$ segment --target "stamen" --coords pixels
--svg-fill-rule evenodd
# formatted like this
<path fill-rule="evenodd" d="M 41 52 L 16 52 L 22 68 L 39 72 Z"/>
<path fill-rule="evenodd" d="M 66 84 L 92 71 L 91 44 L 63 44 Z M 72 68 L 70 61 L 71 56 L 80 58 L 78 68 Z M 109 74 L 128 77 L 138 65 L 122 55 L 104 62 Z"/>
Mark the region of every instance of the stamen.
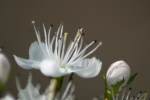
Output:
<path fill-rule="evenodd" d="M 82 51 L 77 54 L 79 55 L 76 55 L 73 59 L 75 60 L 69 63 L 74 63 L 82 59 L 78 59 L 81 58 L 81 57 L 89 47 L 91 47 L 95 42 L 96 41 L 92 41 L 92 42 L 85 46 L 85 47 Z M 82 58 L 83 58 L 83 57 L 82 56 Z"/>
<path fill-rule="evenodd" d="M 51 24 L 50 23 L 50 27 L 53 27 L 55 25 Z"/>
<path fill-rule="evenodd" d="M 36 21 L 32 20 L 32 24 L 35 24 L 35 22 Z"/>
<path fill-rule="evenodd" d="M 43 25 L 43 29 L 44 33 L 45 41 L 46 50 L 50 57 L 50 55 L 48 45 L 48 39 L 46 29 L 44 23 Z"/>
<path fill-rule="evenodd" d="M 131 89 L 133 88 L 129 88 L 129 91 L 133 90 Z"/>
<path fill-rule="evenodd" d="M 77 56 L 78 57 L 85 53 L 85 51 L 95 43 L 95 41 L 92 41 L 92 42 L 85 46 L 85 48 L 80 52 L 79 53 Z"/>
<path fill-rule="evenodd" d="M 63 62 L 66 63 L 68 58 L 68 56 L 70 53 L 72 49 L 74 42 L 71 42 L 70 45 L 69 44 L 67 51 L 66 49 L 66 53 L 64 57 Z"/>
<path fill-rule="evenodd" d="M 76 59 L 76 58 L 82 47 L 83 43 L 83 38 L 81 38 L 81 41 L 78 49 L 77 47 L 72 57 L 69 61 L 68 63 L 69 63 Z"/>
<path fill-rule="evenodd" d="M 81 40 L 78 51 L 77 52 L 78 54 L 81 49 L 83 44 L 83 38 L 81 38 Z"/>
<path fill-rule="evenodd" d="M 64 53 L 66 44 L 68 33 L 66 31 L 64 34 L 63 46 L 62 49 L 61 59 L 65 58 L 64 57 Z"/>
<path fill-rule="evenodd" d="M 58 52 L 59 46 L 58 39 L 61 27 L 61 24 L 58 28 L 57 32 L 56 33 L 55 46 L 55 52 L 54 52 L 57 57 L 58 57 Z"/>
<path fill-rule="evenodd" d="M 61 24 L 60 36 L 60 38 L 62 38 L 63 30 L 63 25 Z"/>
<path fill-rule="evenodd" d="M 85 48 L 78 54 L 80 55 L 85 51 L 96 42 L 94 41 L 92 41 L 92 42 L 85 46 Z"/>
<path fill-rule="evenodd" d="M 47 41 L 47 34 L 46 29 L 44 24 L 43 23 L 43 28 L 45 40 L 45 43 L 48 44 Z"/>
<path fill-rule="evenodd" d="M 56 35 L 55 42 L 55 48 L 54 53 L 56 57 L 57 55 L 58 43 L 57 44 L 58 36 L 59 35 Z"/>
<path fill-rule="evenodd" d="M 141 91 L 139 91 L 136 96 L 135 100 L 145 100 L 143 99 L 142 99 L 144 95 L 145 94 Z"/>
<path fill-rule="evenodd" d="M 50 36 L 52 27 L 50 25 L 48 33 L 48 47 L 50 44 Z"/>
<path fill-rule="evenodd" d="M 67 37 L 69 33 L 65 32 L 64 35 L 64 41 L 68 40 L 67 39 Z"/>
<path fill-rule="evenodd" d="M 65 60 L 66 61 L 72 60 L 71 59 L 71 57 L 75 54 L 73 54 L 77 49 L 80 38 L 81 40 L 81 35 L 79 31 L 78 30 L 75 40 L 74 39 L 73 43 L 70 49 L 69 48 L 69 52 L 68 50 L 67 53 L 65 57 L 66 57 Z"/>
<path fill-rule="evenodd" d="M 81 33 L 82 36 L 85 36 L 85 33 Z"/>
<path fill-rule="evenodd" d="M 138 100 L 146 100 L 148 96 L 148 93 L 144 92 L 146 93 L 142 93 L 140 99 Z"/>
<path fill-rule="evenodd" d="M 59 47 L 58 50 L 58 55 L 61 60 L 61 56 L 62 46 L 62 41 L 63 43 L 62 39 L 63 27 L 63 25 L 61 25 L 60 28 L 60 34 L 58 42 L 59 42 L 58 47 Z"/>
<path fill-rule="evenodd" d="M 56 37 L 54 35 L 49 46 L 50 49 L 53 54 L 54 54 L 54 48 L 53 50 L 54 41 Z"/>
<path fill-rule="evenodd" d="M 80 28 L 79 31 L 80 34 L 83 33 L 83 28 Z"/>
<path fill-rule="evenodd" d="M 74 39 L 75 42 L 77 39 L 81 34 L 81 31 L 83 31 L 79 29 L 76 34 L 75 38 Z"/>
<path fill-rule="evenodd" d="M 124 100 L 125 96 L 125 91 L 123 91 L 121 98 L 121 100 Z"/>
<path fill-rule="evenodd" d="M 56 35 L 55 41 L 55 45 L 54 49 L 55 47 L 54 51 L 54 55 L 57 57 L 58 57 L 57 52 L 58 45 L 57 41 L 57 37 Z"/>
<path fill-rule="evenodd" d="M 35 21 L 32 21 L 33 26 L 36 34 L 37 40 L 39 44 L 39 46 L 41 49 L 41 50 L 45 56 L 47 56 L 42 48 L 42 44 L 40 34 L 39 30 L 37 29 L 35 25 Z"/>
<path fill-rule="evenodd" d="M 129 88 L 129 90 L 126 96 L 126 100 L 130 100 L 129 99 L 131 93 L 131 89 L 130 91 L 131 88 Z"/>
<path fill-rule="evenodd" d="M 73 85 L 72 81 L 69 81 L 69 82 L 62 96 L 61 100 L 65 100 L 66 97 L 70 90 L 72 85 Z"/>
<path fill-rule="evenodd" d="M 94 40 L 95 44 L 97 41 L 98 40 Z"/>
<path fill-rule="evenodd" d="M 84 58 L 88 56 L 97 50 L 102 44 L 102 42 L 99 42 L 99 43 L 95 48 L 85 55 L 82 57 Z M 96 42 L 95 41 L 95 43 L 96 43 Z"/>

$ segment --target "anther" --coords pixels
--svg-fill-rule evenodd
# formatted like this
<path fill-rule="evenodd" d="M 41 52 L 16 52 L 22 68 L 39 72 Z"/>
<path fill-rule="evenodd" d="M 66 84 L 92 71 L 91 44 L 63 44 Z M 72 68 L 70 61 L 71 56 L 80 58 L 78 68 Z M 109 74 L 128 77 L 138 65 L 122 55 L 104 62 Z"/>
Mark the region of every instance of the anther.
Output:
<path fill-rule="evenodd" d="M 83 33 L 83 28 L 79 28 L 79 32 L 82 33 Z"/>
<path fill-rule="evenodd" d="M 140 91 L 138 92 L 141 94 L 144 92 Z"/>
<path fill-rule="evenodd" d="M 82 32 L 81 35 L 84 36 L 85 36 L 85 33 Z"/>
<path fill-rule="evenodd" d="M 96 41 L 98 40 L 94 40 L 94 43 L 98 42 Z"/>
<path fill-rule="evenodd" d="M 129 89 L 130 90 L 132 90 L 131 86 Z"/>
<path fill-rule="evenodd" d="M 35 21 L 33 19 L 32 24 L 35 24 Z"/>
<path fill-rule="evenodd" d="M 55 25 L 51 24 L 49 25 L 52 27 Z"/>

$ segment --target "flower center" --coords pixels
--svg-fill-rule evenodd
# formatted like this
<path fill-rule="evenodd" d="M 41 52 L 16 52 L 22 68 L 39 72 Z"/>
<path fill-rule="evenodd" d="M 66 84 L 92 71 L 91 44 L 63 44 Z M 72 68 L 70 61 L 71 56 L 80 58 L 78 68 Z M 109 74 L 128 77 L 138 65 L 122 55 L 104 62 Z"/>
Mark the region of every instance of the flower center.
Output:
<path fill-rule="evenodd" d="M 40 69 L 43 74 L 47 76 L 58 77 L 62 75 L 62 74 L 60 70 L 60 68 L 56 62 L 52 60 L 46 60 L 42 61 L 42 62 L 40 66 L 41 66 Z"/>

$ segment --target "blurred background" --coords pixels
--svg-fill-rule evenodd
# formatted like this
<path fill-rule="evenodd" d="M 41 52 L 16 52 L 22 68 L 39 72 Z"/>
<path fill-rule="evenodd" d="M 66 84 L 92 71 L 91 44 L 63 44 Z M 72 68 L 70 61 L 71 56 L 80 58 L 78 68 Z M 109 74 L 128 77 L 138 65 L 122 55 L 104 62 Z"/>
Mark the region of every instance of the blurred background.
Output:
<path fill-rule="evenodd" d="M 98 40 L 103 42 L 103 45 L 93 55 L 101 59 L 103 63 L 103 67 L 100 76 L 92 79 L 82 79 L 77 76 L 75 78 L 77 100 L 91 100 L 92 97 L 100 95 L 103 95 L 103 83 L 101 77 L 102 75 L 110 65 L 114 61 L 122 59 L 126 60 L 131 67 L 133 72 L 138 72 L 139 74 L 133 86 L 137 89 L 146 90 L 150 92 L 150 77 L 149 79 L 150 71 L 150 35 L 150 4 L 149 0 L 0 0 L 0 45 L 4 47 L 4 49 L 8 56 L 11 62 L 12 66 L 12 70 L 10 78 L 8 82 L 8 90 L 15 96 L 17 92 L 15 82 L 16 75 L 19 78 L 23 87 L 25 86 L 29 72 L 18 67 L 13 59 L 12 54 L 15 54 L 22 57 L 28 57 L 28 50 L 30 43 L 36 39 L 35 35 L 31 21 L 35 20 L 38 27 L 42 27 L 43 22 L 47 25 L 54 24 L 54 30 L 56 30 L 59 24 L 62 23 L 64 24 L 64 31 L 71 33 L 71 37 L 75 35 L 75 33 L 79 27 L 83 27 L 85 30 L 85 42 L 87 43 L 93 40 Z M 38 71 L 32 69 L 34 83 L 40 83 L 44 89 L 49 83 L 49 78 L 44 76 Z"/>

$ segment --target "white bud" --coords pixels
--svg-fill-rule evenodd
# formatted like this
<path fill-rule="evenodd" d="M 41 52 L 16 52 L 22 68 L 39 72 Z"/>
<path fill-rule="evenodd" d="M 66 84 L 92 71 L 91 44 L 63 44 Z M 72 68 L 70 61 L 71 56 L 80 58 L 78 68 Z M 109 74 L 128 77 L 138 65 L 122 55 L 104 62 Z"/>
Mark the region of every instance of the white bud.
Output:
<path fill-rule="evenodd" d="M 129 66 L 125 61 L 121 60 L 120 60 L 118 61 L 117 61 L 111 64 L 111 65 L 108 70 L 106 74 L 106 78 L 109 85 L 113 85 L 120 81 L 124 79 L 126 84 L 126 82 L 127 82 L 130 76 L 131 71 Z"/>
<path fill-rule="evenodd" d="M 4 83 L 7 81 L 10 70 L 10 64 L 8 59 L 2 51 L 0 51 L 0 81 Z"/>

